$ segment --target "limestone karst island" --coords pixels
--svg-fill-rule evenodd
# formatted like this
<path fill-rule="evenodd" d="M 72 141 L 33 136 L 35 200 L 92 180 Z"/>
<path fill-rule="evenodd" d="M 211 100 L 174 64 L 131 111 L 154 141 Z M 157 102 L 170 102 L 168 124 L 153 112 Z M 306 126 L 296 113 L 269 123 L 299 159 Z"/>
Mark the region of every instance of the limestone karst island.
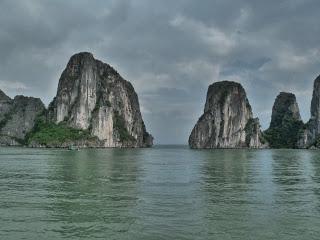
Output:
<path fill-rule="evenodd" d="M 0 0 L 0 240 L 301 240 L 320 240 L 320 28 L 319 24 L 320 0 L 60 0 Z"/>
<path fill-rule="evenodd" d="M 4 92 L 0 91 L 0 141 L 1 145 L 15 146 L 24 145 L 31 147 L 49 147 L 64 148 L 72 146 L 77 147 L 151 147 L 153 143 L 153 137 L 146 130 L 140 111 L 138 97 L 132 85 L 121 77 L 118 72 L 109 65 L 95 59 L 91 53 L 82 52 L 72 56 L 60 77 L 57 94 L 47 109 L 40 99 L 30 97 L 18 96 L 11 100 Z"/>

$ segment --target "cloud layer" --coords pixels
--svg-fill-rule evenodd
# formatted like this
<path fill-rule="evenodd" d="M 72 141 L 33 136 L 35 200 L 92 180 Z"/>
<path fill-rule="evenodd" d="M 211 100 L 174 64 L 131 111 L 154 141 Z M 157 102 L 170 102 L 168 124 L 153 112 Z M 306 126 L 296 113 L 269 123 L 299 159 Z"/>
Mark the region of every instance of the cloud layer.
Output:
<path fill-rule="evenodd" d="M 144 119 L 148 129 L 155 137 L 157 143 L 186 143 L 191 130 L 203 110 L 206 93 L 208 85 L 219 80 L 231 80 L 238 81 L 244 85 L 255 114 L 260 118 L 263 128 L 268 128 L 273 101 L 280 91 L 290 91 L 296 94 L 304 120 L 308 120 L 313 81 L 320 73 L 320 29 L 318 25 L 318 12 L 320 2 L 315 0 L 249 1 L 213 0 L 178 0 L 174 1 L 126 0 L 89 1 L 75 0 L 66 1 L 34 0 L 1 0 L 0 5 L 0 87 L 10 95 L 21 94 L 38 96 L 48 105 L 55 94 L 59 77 L 70 56 L 78 51 L 90 51 L 99 59 L 114 66 L 123 77 L 132 82 L 139 96 Z"/>

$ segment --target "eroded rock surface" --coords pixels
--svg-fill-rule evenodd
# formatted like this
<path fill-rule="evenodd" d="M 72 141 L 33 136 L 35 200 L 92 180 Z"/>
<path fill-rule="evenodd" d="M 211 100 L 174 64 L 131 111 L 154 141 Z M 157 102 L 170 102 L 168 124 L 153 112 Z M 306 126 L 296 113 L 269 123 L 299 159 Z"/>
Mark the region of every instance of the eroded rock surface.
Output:
<path fill-rule="evenodd" d="M 0 94 L 0 144 L 12 146 L 13 145 L 20 145 L 24 144 L 24 140 L 26 136 L 33 128 L 35 124 L 36 119 L 39 115 L 43 114 L 45 110 L 45 106 L 39 98 L 28 97 L 22 96 L 16 96 L 13 100 L 7 96 L 1 91 Z"/>
<path fill-rule="evenodd" d="M 259 119 L 253 117 L 252 110 L 246 95 L 246 93 L 241 84 L 229 81 L 224 81 L 220 82 L 216 82 L 209 86 L 203 115 L 199 119 L 191 133 L 189 140 L 189 147 L 194 148 L 259 148 L 263 147 L 262 134 L 260 128 Z"/>
<path fill-rule="evenodd" d="M 315 145 L 320 146 L 319 138 L 320 130 L 320 76 L 318 76 L 315 80 L 314 82 L 313 93 L 310 112 L 311 112 L 311 117 L 309 121 L 305 125 L 303 129 L 300 134 L 297 145 L 301 148 L 308 148 Z"/>

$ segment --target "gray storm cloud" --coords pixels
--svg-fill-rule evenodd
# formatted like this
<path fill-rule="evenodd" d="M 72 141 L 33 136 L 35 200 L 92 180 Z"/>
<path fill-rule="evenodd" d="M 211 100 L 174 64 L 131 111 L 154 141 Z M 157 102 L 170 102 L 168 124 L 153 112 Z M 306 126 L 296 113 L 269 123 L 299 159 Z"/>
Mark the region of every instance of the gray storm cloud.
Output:
<path fill-rule="evenodd" d="M 186 143 L 191 130 L 203 110 L 207 86 L 213 82 L 226 79 L 240 82 L 245 87 L 255 115 L 259 117 L 264 129 L 268 127 L 273 102 L 279 91 L 290 91 L 296 94 L 304 120 L 308 120 L 313 81 L 320 72 L 320 30 L 318 22 L 318 13 L 320 2 L 315 0 L 297 1 L 293 0 L 279 1 L 211 0 L 193 1 L 189 0 L 163 1 L 138 0 L 82 1 L 18 0 L 14 1 L 2 0 L 0 4 L 0 87 L 10 95 L 20 94 L 38 96 L 48 105 L 55 94 L 59 77 L 71 55 L 80 51 L 90 51 L 98 58 L 114 66 L 123 77 L 132 82 L 139 96 L 144 119 L 149 130 L 155 137 L 157 143 Z"/>

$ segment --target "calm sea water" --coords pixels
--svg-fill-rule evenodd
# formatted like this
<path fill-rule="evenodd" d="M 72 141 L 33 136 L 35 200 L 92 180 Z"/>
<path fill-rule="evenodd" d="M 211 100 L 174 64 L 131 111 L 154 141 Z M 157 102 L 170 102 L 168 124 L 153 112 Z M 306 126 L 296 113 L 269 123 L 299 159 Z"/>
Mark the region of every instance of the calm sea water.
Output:
<path fill-rule="evenodd" d="M 257 240 L 262 239 L 320 239 L 320 152 L 300 150 L 193 150 L 180 146 L 163 146 L 150 149 L 119 149 L 71 151 L 59 150 L 41 150 L 18 148 L 0 148 L 0 239 L 149 239 L 216 239 L 220 240 L 231 239 Z"/>

